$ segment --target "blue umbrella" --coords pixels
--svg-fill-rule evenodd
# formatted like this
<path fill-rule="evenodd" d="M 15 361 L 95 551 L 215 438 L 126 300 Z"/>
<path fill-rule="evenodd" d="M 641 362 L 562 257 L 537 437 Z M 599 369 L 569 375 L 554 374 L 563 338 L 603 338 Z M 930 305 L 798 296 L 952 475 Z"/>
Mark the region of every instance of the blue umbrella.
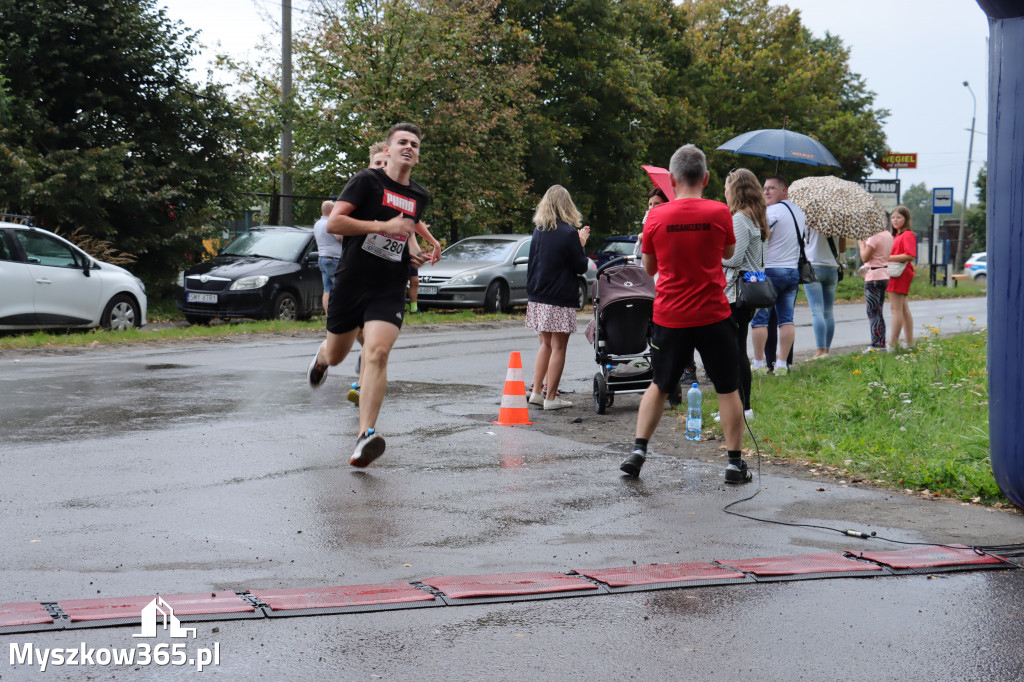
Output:
<path fill-rule="evenodd" d="M 716 149 L 741 154 L 754 155 L 778 161 L 791 161 L 816 166 L 841 166 L 832 154 L 818 141 L 808 136 L 785 129 L 763 129 L 745 133 L 731 139 Z"/>

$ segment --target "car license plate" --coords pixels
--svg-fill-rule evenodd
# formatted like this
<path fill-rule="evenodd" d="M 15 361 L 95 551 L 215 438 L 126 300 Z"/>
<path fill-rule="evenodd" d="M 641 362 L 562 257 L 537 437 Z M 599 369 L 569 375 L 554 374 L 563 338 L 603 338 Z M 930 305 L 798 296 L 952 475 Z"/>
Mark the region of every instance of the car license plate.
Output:
<path fill-rule="evenodd" d="M 418 293 L 422 294 L 426 294 L 430 295 L 437 294 L 438 290 L 438 286 L 428 286 L 420 285 L 418 289 Z"/>
<path fill-rule="evenodd" d="M 207 303 L 217 304 L 218 298 L 217 294 L 198 293 L 188 292 L 186 299 L 188 302 Z"/>

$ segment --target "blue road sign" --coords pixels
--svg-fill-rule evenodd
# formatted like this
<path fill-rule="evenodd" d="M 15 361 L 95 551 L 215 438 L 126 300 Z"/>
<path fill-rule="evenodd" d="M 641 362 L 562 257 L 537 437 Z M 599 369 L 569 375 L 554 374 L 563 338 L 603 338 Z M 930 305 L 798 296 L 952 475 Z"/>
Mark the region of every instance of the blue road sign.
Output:
<path fill-rule="evenodd" d="M 953 188 L 933 188 L 932 199 L 932 214 L 953 214 Z"/>

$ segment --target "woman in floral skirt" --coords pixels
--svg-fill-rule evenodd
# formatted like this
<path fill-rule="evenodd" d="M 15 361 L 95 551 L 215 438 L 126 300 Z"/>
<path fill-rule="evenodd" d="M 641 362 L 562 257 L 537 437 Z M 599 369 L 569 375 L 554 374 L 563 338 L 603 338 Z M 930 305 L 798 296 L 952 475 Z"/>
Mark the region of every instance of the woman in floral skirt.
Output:
<path fill-rule="evenodd" d="M 549 411 L 570 407 L 572 403 L 559 397 L 558 392 L 569 336 L 577 329 L 578 277 L 586 272 L 589 261 L 583 248 L 589 236 L 590 226 L 579 227 L 583 219 L 566 189 L 559 185 L 552 185 L 542 198 L 533 217 L 535 228 L 531 242 L 527 272 L 527 287 L 528 301 L 526 326 L 539 334 L 540 346 L 534 363 L 533 388 L 528 402 Z M 546 386 L 546 394 L 537 393 L 537 387 Z"/>

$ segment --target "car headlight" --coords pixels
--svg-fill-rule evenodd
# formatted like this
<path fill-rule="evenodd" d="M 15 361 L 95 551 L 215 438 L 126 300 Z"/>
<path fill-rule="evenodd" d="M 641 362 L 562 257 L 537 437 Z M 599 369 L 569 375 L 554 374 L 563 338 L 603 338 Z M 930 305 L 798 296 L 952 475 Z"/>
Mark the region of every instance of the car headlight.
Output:
<path fill-rule="evenodd" d="M 458 275 L 449 280 L 448 284 L 466 284 L 476 279 L 479 275 L 479 271 L 469 271 Z"/>
<path fill-rule="evenodd" d="M 235 281 L 230 285 L 229 290 L 237 291 L 242 290 L 249 290 L 261 288 L 268 282 L 269 277 L 265 275 L 255 276 L 244 277 Z"/>
<path fill-rule="evenodd" d="M 176 282 L 177 287 L 185 288 L 185 282 L 184 271 L 179 271 Z"/>

